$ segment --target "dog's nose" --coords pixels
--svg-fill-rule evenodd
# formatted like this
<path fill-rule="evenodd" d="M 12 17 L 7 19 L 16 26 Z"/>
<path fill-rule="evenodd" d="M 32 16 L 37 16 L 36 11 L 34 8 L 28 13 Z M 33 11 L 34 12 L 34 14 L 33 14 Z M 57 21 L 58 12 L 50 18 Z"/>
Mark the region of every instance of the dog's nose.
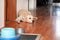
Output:
<path fill-rule="evenodd" d="M 23 22 L 21 19 L 20 22 Z"/>
<path fill-rule="evenodd" d="M 34 20 L 31 21 L 34 23 Z"/>

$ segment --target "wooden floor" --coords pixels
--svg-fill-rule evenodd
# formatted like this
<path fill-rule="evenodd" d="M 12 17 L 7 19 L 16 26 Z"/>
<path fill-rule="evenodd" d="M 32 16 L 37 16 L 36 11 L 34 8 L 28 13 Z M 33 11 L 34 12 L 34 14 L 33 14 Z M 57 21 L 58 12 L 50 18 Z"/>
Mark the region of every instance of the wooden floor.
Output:
<path fill-rule="evenodd" d="M 30 33 L 41 34 L 42 36 L 41 40 L 56 40 L 54 39 L 55 33 L 55 29 L 53 25 L 51 24 L 53 24 L 52 19 L 50 15 L 49 7 L 51 6 L 41 6 L 43 7 L 38 7 L 36 10 L 36 16 L 38 17 L 38 21 L 37 19 L 33 24 L 28 23 L 24 23 L 22 22 L 21 24 L 17 24 L 20 25 L 17 27 L 21 27 L 24 28 L 26 33 Z"/>
<path fill-rule="evenodd" d="M 56 11 L 55 12 L 52 12 L 50 11 L 50 6 L 41 6 L 41 7 L 37 7 L 37 9 L 35 11 L 33 11 L 33 13 L 36 13 L 37 18 L 38 17 L 38 20 L 37 20 L 35 22 L 31 24 L 31 23 L 24 23 L 23 21 L 22 23 L 16 25 L 12 23 L 11 25 L 13 25 L 13 26 L 15 25 L 16 26 L 16 28 L 24 28 L 25 31 L 25 33 L 34 33 L 34 34 L 41 34 L 42 35 L 41 40 L 60 40 L 59 38 L 60 38 L 60 16 L 57 16 L 57 14 L 60 15 L 59 12 L 56 13 Z M 55 15 L 56 14 L 56 15 Z"/>

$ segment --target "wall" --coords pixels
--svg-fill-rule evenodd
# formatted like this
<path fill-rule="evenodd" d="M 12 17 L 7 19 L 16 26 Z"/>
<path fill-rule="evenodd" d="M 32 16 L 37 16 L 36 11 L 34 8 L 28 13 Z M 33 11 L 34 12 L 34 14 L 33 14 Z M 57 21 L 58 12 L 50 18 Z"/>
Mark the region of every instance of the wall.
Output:
<path fill-rule="evenodd" d="M 28 0 L 17 0 L 17 12 L 21 9 L 28 9 Z M 35 9 L 36 7 L 36 0 L 29 0 L 29 7 L 30 11 L 31 9 Z"/>
<path fill-rule="evenodd" d="M 32 10 L 36 8 L 36 0 L 29 0 L 29 10 Z"/>
<path fill-rule="evenodd" d="M 28 9 L 28 0 L 17 0 L 17 12 L 21 9 Z"/>
<path fill-rule="evenodd" d="M 0 0 L 0 28 L 4 26 L 4 0 Z"/>

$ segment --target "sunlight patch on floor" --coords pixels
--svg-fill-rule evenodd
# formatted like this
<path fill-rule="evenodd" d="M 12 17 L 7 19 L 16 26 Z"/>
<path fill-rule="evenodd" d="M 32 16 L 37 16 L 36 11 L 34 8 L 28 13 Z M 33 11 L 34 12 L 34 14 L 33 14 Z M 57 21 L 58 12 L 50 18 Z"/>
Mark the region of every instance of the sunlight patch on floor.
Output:
<path fill-rule="evenodd" d="M 56 12 L 56 15 L 59 16 L 60 16 L 60 8 L 58 8 Z"/>
<path fill-rule="evenodd" d="M 56 20 L 56 36 L 59 37 L 60 37 L 60 7 L 58 10 L 57 8 L 56 15 L 57 15 Z"/>
<path fill-rule="evenodd" d="M 60 19 L 57 19 L 56 22 L 56 36 L 59 37 L 60 37 Z"/>

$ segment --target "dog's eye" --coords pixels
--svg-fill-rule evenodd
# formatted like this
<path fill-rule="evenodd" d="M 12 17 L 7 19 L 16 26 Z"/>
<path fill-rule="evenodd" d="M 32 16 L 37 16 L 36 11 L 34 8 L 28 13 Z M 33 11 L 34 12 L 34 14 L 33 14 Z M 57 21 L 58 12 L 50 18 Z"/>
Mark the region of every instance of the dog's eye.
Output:
<path fill-rule="evenodd" d="M 29 19 L 31 19 L 30 17 Z"/>

